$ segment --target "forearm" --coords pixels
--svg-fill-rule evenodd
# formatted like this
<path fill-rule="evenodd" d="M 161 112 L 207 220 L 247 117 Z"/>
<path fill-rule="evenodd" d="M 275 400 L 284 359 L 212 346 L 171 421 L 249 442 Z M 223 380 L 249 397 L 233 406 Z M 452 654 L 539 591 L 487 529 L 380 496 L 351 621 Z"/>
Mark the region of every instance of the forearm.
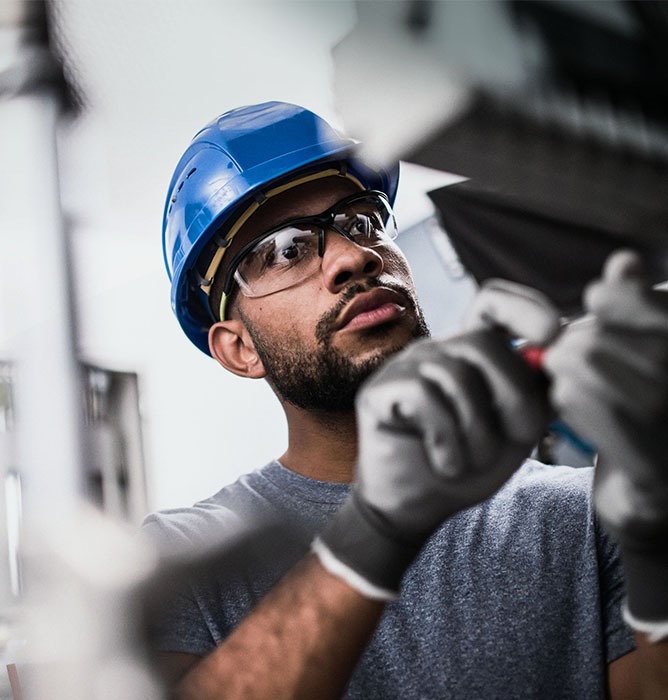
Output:
<path fill-rule="evenodd" d="M 642 633 L 636 633 L 638 673 L 640 687 L 640 699 L 645 700 L 668 700 L 668 639 L 655 643 L 650 643 Z"/>
<path fill-rule="evenodd" d="M 366 598 L 326 571 L 314 556 L 309 555 L 279 583 L 229 637 L 226 641 L 194 667 L 179 684 L 175 696 L 179 700 L 207 700 L 245 698 L 269 698 L 273 700 L 307 698 L 340 698 L 350 677 L 380 618 L 384 605 Z"/>

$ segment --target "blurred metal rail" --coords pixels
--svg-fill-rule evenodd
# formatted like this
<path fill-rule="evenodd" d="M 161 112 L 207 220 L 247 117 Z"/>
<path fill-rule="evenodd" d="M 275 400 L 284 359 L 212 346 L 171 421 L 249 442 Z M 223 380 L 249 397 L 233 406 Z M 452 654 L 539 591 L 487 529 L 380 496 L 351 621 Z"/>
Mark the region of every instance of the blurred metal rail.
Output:
<path fill-rule="evenodd" d="M 112 697 L 127 700 L 148 700 L 162 696 L 147 670 L 136 635 L 133 592 L 154 566 L 151 552 L 143 548 L 130 534 L 84 503 L 82 482 L 86 457 L 83 434 L 83 396 L 77 354 L 76 313 L 68 235 L 60 206 L 58 162 L 58 130 L 70 92 L 59 63 L 49 44 L 46 3 L 6 1 L 0 4 L 0 238 L 1 346 L 12 366 L 15 412 L 13 468 L 20 476 L 24 494 L 21 551 L 26 583 L 19 602 L 3 577 L 0 595 L 0 615 L 9 607 L 20 610 L 10 632 L 19 656 L 14 667 L 27 700 L 101 700 Z"/>

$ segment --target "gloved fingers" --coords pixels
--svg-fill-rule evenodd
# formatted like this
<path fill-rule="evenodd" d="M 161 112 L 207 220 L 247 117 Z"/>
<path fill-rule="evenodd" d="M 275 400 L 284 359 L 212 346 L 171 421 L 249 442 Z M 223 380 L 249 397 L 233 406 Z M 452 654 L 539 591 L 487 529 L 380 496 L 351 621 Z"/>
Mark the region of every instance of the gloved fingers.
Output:
<path fill-rule="evenodd" d="M 612 282 L 626 280 L 636 280 L 642 283 L 646 283 L 646 273 L 644 265 L 640 256 L 636 251 L 629 249 L 620 249 L 610 254 L 604 264 L 602 278 L 608 282 Z"/>
<path fill-rule="evenodd" d="M 396 442 L 404 440 L 406 444 L 419 445 L 420 457 L 416 462 L 423 462 L 445 464 L 449 463 L 458 464 L 465 460 L 466 448 L 462 443 L 456 413 L 448 397 L 429 381 L 419 376 L 420 362 L 415 361 L 415 352 L 396 356 L 387 362 L 381 370 L 363 385 L 356 398 L 356 406 L 361 448 L 361 453 L 365 451 L 365 436 L 372 435 L 376 441 L 373 449 L 381 461 L 396 459 Z M 451 358 L 442 358 L 445 363 L 452 363 Z M 420 349 L 418 354 L 425 355 L 424 349 Z"/>
<path fill-rule="evenodd" d="M 597 457 L 594 481 L 595 488 L 602 488 L 604 483 L 609 486 L 608 482 L 614 471 L 623 473 L 626 486 L 626 497 L 618 496 L 619 500 L 636 507 L 639 502 L 651 503 L 660 500 L 667 506 L 664 516 L 668 521 L 668 470 L 662 467 L 657 468 L 657 464 L 663 464 L 664 449 L 653 448 L 652 444 L 647 441 L 647 435 L 639 436 L 635 431 L 631 433 L 624 427 L 617 426 L 609 442 L 602 443 Z M 633 490 L 633 494 L 627 492 Z"/>
<path fill-rule="evenodd" d="M 494 327 L 501 327 L 513 337 L 525 339 L 533 344 L 544 345 L 549 343 L 558 335 L 560 328 L 559 312 L 549 299 L 539 291 L 524 285 L 501 279 L 492 279 L 485 282 L 474 299 L 465 321 L 466 330 L 475 330 Z"/>
<path fill-rule="evenodd" d="M 668 334 L 668 292 L 651 289 L 638 285 L 636 281 L 628 281 L 611 284 L 601 281 L 587 287 L 584 297 L 585 308 L 597 318 L 602 324 L 649 332 Z"/>
<path fill-rule="evenodd" d="M 656 543 L 656 537 L 665 542 L 668 532 L 668 474 L 657 468 L 657 464 L 662 464 L 664 455 L 646 454 L 647 443 L 641 444 L 626 432 L 616 440 L 614 445 L 605 445 L 605 453 L 599 454 L 594 476 L 593 497 L 596 510 L 605 524 L 623 544 L 646 549 Z"/>
<path fill-rule="evenodd" d="M 557 342 L 545 351 L 543 369 L 557 381 L 562 373 L 575 374 L 585 379 L 593 371 L 608 375 L 611 381 L 622 381 L 626 378 L 617 376 L 622 369 L 634 376 L 652 378 L 664 378 L 668 370 L 668 338 L 659 336 L 653 333 L 640 333 L 636 331 L 616 328 L 605 328 L 593 320 L 580 322 L 566 328 Z"/>
<path fill-rule="evenodd" d="M 652 417 L 657 411 L 664 410 L 668 399 L 668 338 L 650 334 L 601 327 L 594 321 L 580 323 L 567 328 L 557 342 L 544 355 L 544 370 L 551 378 L 550 396 L 552 404 L 560 413 L 564 419 L 569 420 L 567 413 L 571 404 L 584 404 L 591 413 L 601 402 L 614 407 L 622 414 L 636 415 L 639 420 L 646 417 Z"/>
<path fill-rule="evenodd" d="M 365 429 L 379 429 L 386 433 L 419 436 L 427 459 L 435 473 L 452 477 L 465 471 L 479 469 L 491 459 L 499 439 L 499 429 L 487 383 L 474 366 L 461 359 L 452 357 L 444 351 L 448 341 L 428 341 L 415 346 L 413 351 L 391 359 L 373 379 L 364 385 L 357 397 L 358 417 L 361 435 L 365 435 Z"/>
<path fill-rule="evenodd" d="M 499 432 L 507 440 L 521 443 L 532 444 L 538 439 L 544 429 L 549 416 L 545 379 L 541 374 L 529 368 L 524 361 L 496 331 L 484 330 L 462 335 L 449 340 L 447 351 L 453 356 L 462 358 L 477 368 L 484 378 L 489 388 L 498 422 Z"/>
<path fill-rule="evenodd" d="M 638 512 L 638 499 L 628 474 L 618 469 L 608 469 L 606 464 L 599 459 L 594 473 L 593 496 L 594 507 L 597 513 L 607 527 L 614 533 L 622 532 L 634 521 Z M 644 510 L 643 506 L 640 511 Z"/>
<path fill-rule="evenodd" d="M 661 435 L 668 420 L 668 398 L 664 387 L 654 384 L 651 380 L 639 381 L 623 369 L 609 373 L 591 367 L 586 371 L 580 371 L 584 365 L 575 359 L 570 362 L 575 369 L 572 373 L 564 369 L 565 365 L 560 366 L 550 386 L 550 399 L 559 416 L 584 439 L 596 445 L 597 449 L 614 458 L 615 463 L 638 464 L 646 456 L 657 451 L 666 452 Z M 658 459 L 660 463 L 668 461 L 668 454 Z"/>
<path fill-rule="evenodd" d="M 615 253 L 606 262 L 602 278 L 587 287 L 584 294 L 584 305 L 602 324 L 617 326 L 642 331 L 668 334 L 668 295 L 667 291 L 653 290 L 646 276 L 640 257 L 632 251 L 623 250 Z"/>
<path fill-rule="evenodd" d="M 476 367 L 459 358 L 449 358 L 449 362 L 427 361 L 420 366 L 419 373 L 438 395 L 441 401 L 448 404 L 451 408 L 457 435 L 457 442 L 461 445 L 462 453 L 460 462 L 451 459 L 447 445 L 456 437 L 440 421 L 431 419 L 424 420 L 425 448 L 436 471 L 443 476 L 454 477 L 463 472 L 485 470 L 493 460 L 505 438 L 500 429 L 499 421 L 494 408 L 494 402 L 487 381 Z"/>

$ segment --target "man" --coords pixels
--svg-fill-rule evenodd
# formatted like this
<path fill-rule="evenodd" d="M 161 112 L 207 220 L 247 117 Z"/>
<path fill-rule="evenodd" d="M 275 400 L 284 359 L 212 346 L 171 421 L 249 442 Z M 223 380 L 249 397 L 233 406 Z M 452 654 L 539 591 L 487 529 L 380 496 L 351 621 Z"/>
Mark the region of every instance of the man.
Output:
<path fill-rule="evenodd" d="M 205 577 L 188 583 L 165 611 L 158 642 L 179 698 L 266 698 L 637 697 L 639 660 L 649 660 L 643 680 L 660 688 L 665 642 L 641 642 L 638 652 L 621 614 L 623 588 L 616 547 L 597 526 L 590 500 L 591 472 L 524 462 L 550 417 L 545 378 L 530 368 L 510 346 L 509 335 L 547 345 L 559 332 L 558 318 L 548 302 L 532 290 L 497 281 L 480 293 L 468 332 L 446 341 L 429 340 L 405 258 L 393 242 L 395 231 L 391 206 L 397 187 L 397 169 L 370 169 L 355 158 L 355 146 L 311 113 L 293 105 L 268 103 L 223 114 L 197 135 L 176 168 L 165 212 L 164 243 L 175 313 L 188 337 L 227 369 L 241 376 L 268 379 L 286 414 L 290 438 L 281 458 L 192 508 L 149 516 L 144 528 L 168 549 L 199 546 L 223 532 L 233 538 L 262 522 L 285 528 L 284 546 L 269 558 L 266 548 L 248 546 L 243 557 L 221 555 Z M 573 385 L 579 366 L 562 368 L 560 340 L 548 357 L 560 404 L 586 426 Z M 641 610 L 662 639 L 663 595 Z M 576 359 L 599 341 L 588 339 L 576 342 Z M 654 461 L 646 460 L 644 474 L 653 474 Z M 624 518 L 617 519 L 618 533 L 625 532 Z"/>

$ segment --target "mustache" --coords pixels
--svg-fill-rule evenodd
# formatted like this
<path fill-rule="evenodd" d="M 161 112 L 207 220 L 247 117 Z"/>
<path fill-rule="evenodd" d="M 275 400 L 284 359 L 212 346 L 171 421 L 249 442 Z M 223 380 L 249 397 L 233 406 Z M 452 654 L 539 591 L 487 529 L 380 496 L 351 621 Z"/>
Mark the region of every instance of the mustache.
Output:
<path fill-rule="evenodd" d="M 410 292 L 405 286 L 392 282 L 382 282 L 374 277 L 363 283 L 353 283 L 342 291 L 339 299 L 333 308 L 323 314 L 317 323 L 315 333 L 318 343 L 325 346 L 329 345 L 330 338 L 336 330 L 337 319 L 345 307 L 359 294 L 381 287 L 397 292 L 405 299 L 408 307 L 412 312 L 416 311 L 416 304 Z"/>

